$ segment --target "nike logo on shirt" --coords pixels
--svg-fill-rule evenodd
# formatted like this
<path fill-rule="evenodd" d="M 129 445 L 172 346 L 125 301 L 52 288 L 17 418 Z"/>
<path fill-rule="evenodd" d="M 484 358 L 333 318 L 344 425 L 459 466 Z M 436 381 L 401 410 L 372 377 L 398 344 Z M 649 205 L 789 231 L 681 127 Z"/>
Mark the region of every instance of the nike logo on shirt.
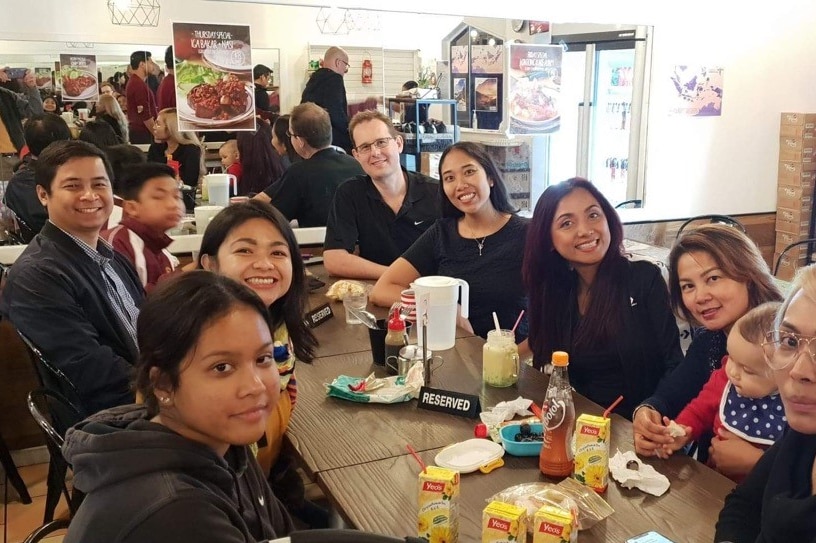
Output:
<path fill-rule="evenodd" d="M 421 224 L 425 221 L 414 221 L 414 225 L 416 226 Z"/>

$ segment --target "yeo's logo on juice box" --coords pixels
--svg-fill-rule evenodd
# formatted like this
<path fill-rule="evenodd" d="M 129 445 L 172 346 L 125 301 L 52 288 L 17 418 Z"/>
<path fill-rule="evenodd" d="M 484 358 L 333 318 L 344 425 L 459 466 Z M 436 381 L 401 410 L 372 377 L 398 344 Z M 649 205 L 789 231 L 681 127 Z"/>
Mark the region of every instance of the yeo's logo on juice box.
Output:
<path fill-rule="evenodd" d="M 495 518 L 490 518 L 488 524 L 488 528 L 502 531 L 507 532 L 510 530 L 510 522 L 501 519 Z"/>
<path fill-rule="evenodd" d="M 433 492 L 443 492 L 445 484 L 441 482 L 429 481 L 424 481 L 422 491 Z"/>
<path fill-rule="evenodd" d="M 560 525 L 552 524 L 546 521 L 540 523 L 539 531 L 548 534 L 561 536 L 564 530 L 564 526 Z"/>

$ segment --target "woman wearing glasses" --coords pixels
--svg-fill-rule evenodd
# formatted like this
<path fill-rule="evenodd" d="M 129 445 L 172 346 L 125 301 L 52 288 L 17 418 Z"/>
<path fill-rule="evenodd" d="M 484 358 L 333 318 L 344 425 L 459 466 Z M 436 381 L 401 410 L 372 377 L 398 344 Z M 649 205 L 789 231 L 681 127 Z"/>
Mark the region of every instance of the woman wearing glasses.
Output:
<path fill-rule="evenodd" d="M 420 276 L 443 275 L 464 279 L 470 286 L 470 319 L 458 324 L 483 337 L 495 327 L 491 313 L 496 312 L 501 326 L 510 329 L 527 303 L 521 279 L 521 266 L 529 221 L 518 216 L 510 201 L 499 171 L 482 144 L 470 142 L 459 142 L 449 147 L 441 156 L 439 169 L 441 181 L 442 218 L 431 227 L 399 258 L 387 269 L 372 290 L 371 299 L 377 305 L 387 306 L 399 300 L 401 291 Z M 516 330 L 516 338 L 519 342 L 527 337 L 527 323 L 523 318 Z"/>
<path fill-rule="evenodd" d="M 699 327 L 682 363 L 662 381 L 652 397 L 646 399 L 635 411 L 633 419 L 635 448 L 639 454 L 647 456 L 664 456 L 663 448 L 674 443 L 662 421 L 662 415 L 674 420 L 680 412 L 701 390 L 713 372 L 721 367 L 721 360 L 726 354 L 726 338 L 733 324 L 752 308 L 766 302 L 781 300 L 781 295 L 757 247 L 746 235 L 732 227 L 718 224 L 703 226 L 687 232 L 676 241 L 669 257 L 669 286 L 671 302 L 675 312 L 694 325 Z M 732 462 L 729 458 L 735 455 L 730 440 L 716 440 L 710 444 L 719 464 Z M 711 433 L 699 439 L 698 459 L 705 462 L 708 458 Z"/>
<path fill-rule="evenodd" d="M 809 266 L 800 272 L 776 319 L 774 329 L 768 336 L 765 345 L 766 361 L 773 371 L 788 421 L 789 428 L 784 437 L 765 453 L 745 480 L 727 497 L 716 528 L 715 542 L 816 542 L 816 342 L 816 266 Z"/>

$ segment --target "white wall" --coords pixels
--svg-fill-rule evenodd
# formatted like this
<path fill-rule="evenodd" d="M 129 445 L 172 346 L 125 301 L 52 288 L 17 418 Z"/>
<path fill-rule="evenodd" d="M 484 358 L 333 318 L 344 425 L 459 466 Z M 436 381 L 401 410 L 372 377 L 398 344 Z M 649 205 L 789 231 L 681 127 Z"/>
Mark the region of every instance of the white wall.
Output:
<path fill-rule="evenodd" d="M 560 22 L 639 23 L 654 25 L 651 100 L 648 122 L 646 178 L 646 212 L 651 216 L 678 216 L 709 212 L 738 214 L 774 210 L 779 116 L 780 111 L 816 111 L 816 39 L 812 29 L 816 27 L 816 3 L 811 0 L 783 0 L 753 8 L 731 8 L 731 3 L 715 2 L 668 12 L 664 3 L 641 0 L 580 0 L 536 5 L 523 0 L 504 0 L 499 8 L 494 0 L 455 3 L 425 0 L 385 5 L 379 0 L 338 0 L 336 5 L 402 9 L 407 6 L 430 13 L 448 14 L 454 9 L 462 15 L 540 19 Z M 334 38 L 320 35 L 314 21 L 316 9 L 196 0 L 162 0 L 162 14 L 159 28 L 114 27 L 110 24 L 104 0 L 72 0 L 70 10 L 62 0 L 31 1 L 21 10 L 13 0 L 0 0 L 0 34 L 7 39 L 136 43 L 168 43 L 171 20 L 195 20 L 252 25 L 254 46 L 281 48 L 282 107 L 287 108 L 297 102 L 305 75 L 308 43 L 364 44 L 364 39 L 385 48 L 422 49 L 425 60 L 442 57 L 438 42 L 455 20 L 437 16 L 382 15 L 384 32 L 363 38 L 360 34 Z M 723 115 L 718 118 L 680 118 L 667 116 L 670 71 L 675 64 L 696 64 L 724 66 Z M 335 2 L 291 1 L 301 5 L 318 5 Z"/>

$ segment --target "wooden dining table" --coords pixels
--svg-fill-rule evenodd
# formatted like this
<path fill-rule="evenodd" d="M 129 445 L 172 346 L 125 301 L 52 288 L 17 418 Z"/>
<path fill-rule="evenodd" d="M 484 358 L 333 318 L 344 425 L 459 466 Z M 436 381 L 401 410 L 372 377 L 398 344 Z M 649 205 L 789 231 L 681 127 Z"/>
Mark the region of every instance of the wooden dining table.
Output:
<path fill-rule="evenodd" d="M 360 530 L 402 537 L 416 534 L 419 463 L 407 451 L 410 444 L 426 464 L 433 464 L 435 456 L 447 446 L 473 438 L 476 420 L 418 408 L 416 401 L 392 404 L 357 403 L 326 396 L 326 385 L 339 375 L 362 377 L 372 374 L 386 376 L 384 368 L 373 364 L 365 326 L 345 324 L 341 307 L 332 324 L 319 325 L 314 331 L 321 344 L 321 354 L 310 364 L 297 365 L 298 401 L 286 436 L 289 445 L 347 524 Z M 735 483 L 688 456 L 677 454 L 666 460 L 642 459 L 668 478 L 672 486 L 659 498 L 635 489 L 625 489 L 612 480 L 603 496 L 616 512 L 580 535 L 580 542 L 620 542 L 653 529 L 676 543 L 712 541 L 717 517 L 726 495 Z M 518 385 L 496 389 L 482 384 L 482 339 L 459 329 L 455 348 L 435 353 L 445 361 L 432 372 L 430 386 L 479 396 L 482 409 L 521 397 L 542 403 L 549 376 L 527 365 L 521 365 Z M 486 474 L 477 472 L 461 475 L 459 542 L 480 541 L 482 512 L 489 497 L 506 488 L 526 482 L 559 482 L 541 475 L 537 457 L 515 457 L 505 453 L 504 466 Z M 612 414 L 611 452 L 633 450 L 631 421 Z M 574 399 L 577 413 L 602 414 L 603 408 L 576 393 Z M 322 303 L 322 288 L 310 296 L 311 305 Z M 319 268 L 311 270 L 329 285 L 333 281 Z"/>

